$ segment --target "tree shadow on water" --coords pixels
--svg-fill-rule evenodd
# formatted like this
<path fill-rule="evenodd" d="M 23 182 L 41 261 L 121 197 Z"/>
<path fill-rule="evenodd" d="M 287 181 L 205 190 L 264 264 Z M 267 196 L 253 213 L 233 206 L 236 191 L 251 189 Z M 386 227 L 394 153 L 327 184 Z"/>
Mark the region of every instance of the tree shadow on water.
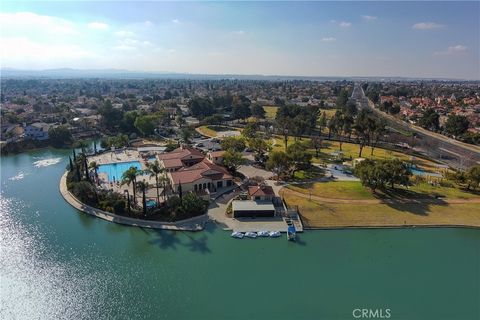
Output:
<path fill-rule="evenodd" d="M 182 246 L 188 249 L 193 252 L 197 252 L 202 254 L 211 253 L 211 251 L 207 244 L 208 238 L 205 234 L 202 237 L 198 236 L 199 233 L 192 234 L 191 232 L 181 231 L 175 231 L 154 229 L 149 231 L 149 235 L 154 237 L 147 242 L 150 244 L 157 245 L 161 249 L 171 249 L 176 250 L 178 246 Z"/>
<path fill-rule="evenodd" d="M 151 235 L 152 233 L 154 238 L 148 241 L 149 244 L 157 245 L 158 246 L 162 249 L 172 249 L 176 250 L 177 249 L 177 245 L 181 245 L 181 242 L 178 236 L 177 232 L 173 231 L 165 230 L 154 229 L 149 232 Z"/>
<path fill-rule="evenodd" d="M 188 239 L 189 237 L 189 242 L 184 244 L 185 247 L 189 248 L 189 251 L 203 253 L 201 254 L 211 253 L 211 250 L 208 248 L 207 243 L 207 239 L 208 239 L 206 235 L 204 235 L 200 238 L 197 238 L 187 235 Z"/>

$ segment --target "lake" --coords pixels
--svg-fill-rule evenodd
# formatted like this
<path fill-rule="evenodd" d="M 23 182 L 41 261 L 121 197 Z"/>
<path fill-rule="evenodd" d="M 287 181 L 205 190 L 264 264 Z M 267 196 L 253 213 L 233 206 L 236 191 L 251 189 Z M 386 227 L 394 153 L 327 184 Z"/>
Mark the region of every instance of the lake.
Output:
<path fill-rule="evenodd" d="M 58 191 L 59 180 L 68 163 L 68 151 L 47 149 L 1 158 L 0 239 L 0 319 L 354 319 L 352 313 L 355 308 L 390 309 L 391 319 L 480 319 L 480 230 L 446 228 L 428 229 L 345 230 L 309 231 L 299 235 L 298 243 L 287 242 L 285 237 L 274 239 L 234 239 L 219 226 L 210 224 L 205 231 L 196 233 L 157 231 L 117 225 L 79 213 L 65 202 Z"/>

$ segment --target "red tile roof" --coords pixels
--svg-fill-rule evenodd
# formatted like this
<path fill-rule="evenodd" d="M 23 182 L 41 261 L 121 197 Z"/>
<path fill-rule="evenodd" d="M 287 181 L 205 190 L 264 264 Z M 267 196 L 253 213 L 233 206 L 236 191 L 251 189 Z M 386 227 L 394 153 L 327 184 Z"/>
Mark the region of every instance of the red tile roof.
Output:
<path fill-rule="evenodd" d="M 232 179 L 232 177 L 225 168 L 209 162 L 204 159 L 203 161 L 189 167 L 185 167 L 175 172 L 170 173 L 174 184 L 185 183 L 189 183 L 193 182 L 202 178 L 207 178 L 213 180 Z"/>
<path fill-rule="evenodd" d="M 248 192 L 250 196 L 263 196 L 267 195 L 267 196 L 271 195 L 275 195 L 275 194 L 272 187 L 270 186 L 249 186 Z"/>

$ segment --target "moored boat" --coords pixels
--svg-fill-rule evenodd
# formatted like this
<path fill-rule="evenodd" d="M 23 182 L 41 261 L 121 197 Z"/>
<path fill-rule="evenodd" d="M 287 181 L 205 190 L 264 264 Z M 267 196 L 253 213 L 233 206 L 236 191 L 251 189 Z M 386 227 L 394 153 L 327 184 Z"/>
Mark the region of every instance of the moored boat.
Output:
<path fill-rule="evenodd" d="M 269 232 L 267 231 L 260 231 L 256 234 L 260 237 L 267 237 L 269 236 Z"/>
<path fill-rule="evenodd" d="M 247 232 L 246 231 L 245 236 L 251 238 L 256 238 L 258 236 L 256 232 Z"/>
<path fill-rule="evenodd" d="M 234 238 L 241 239 L 245 236 L 244 235 L 242 232 L 238 232 L 234 231 L 235 232 L 232 232 L 231 236 Z"/>
<path fill-rule="evenodd" d="M 281 232 L 279 231 L 271 231 L 269 234 L 270 237 L 275 237 L 273 238 L 278 237 L 282 236 L 281 235 Z"/>
<path fill-rule="evenodd" d="M 287 231 L 287 239 L 290 241 L 295 241 L 296 239 L 296 230 L 294 226 L 293 225 L 289 225 Z"/>

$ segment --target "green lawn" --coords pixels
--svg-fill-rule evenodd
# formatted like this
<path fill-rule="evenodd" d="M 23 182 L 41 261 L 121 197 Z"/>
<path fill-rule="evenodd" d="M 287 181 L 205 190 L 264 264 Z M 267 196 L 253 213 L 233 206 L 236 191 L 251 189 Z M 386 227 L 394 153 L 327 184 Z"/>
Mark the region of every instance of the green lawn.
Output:
<path fill-rule="evenodd" d="M 397 187 L 393 190 L 389 190 L 385 193 L 378 191 L 374 195 L 369 189 L 365 187 L 358 181 L 331 181 L 329 182 L 318 182 L 309 184 L 297 185 L 290 185 L 286 188 L 302 193 L 326 198 L 359 200 L 364 199 L 385 199 L 389 198 L 412 199 L 432 198 L 436 196 L 458 199 L 470 199 L 479 197 L 480 193 L 468 192 L 457 188 L 449 187 L 433 186 L 427 183 L 421 183 L 411 186 L 407 189 L 402 187 Z"/>
<path fill-rule="evenodd" d="M 332 181 L 330 182 L 320 182 L 308 184 L 298 185 L 289 185 L 287 188 L 301 193 L 315 195 L 321 197 L 337 199 L 376 199 L 369 190 L 362 186 L 360 182 L 352 181 Z"/>
<path fill-rule="evenodd" d="M 392 159 L 397 158 L 401 160 L 410 162 L 412 160 L 412 156 L 401 152 L 380 148 L 374 148 L 372 156 L 372 148 L 368 146 L 363 148 L 362 157 L 365 158 L 369 158 L 377 160 L 384 159 Z M 308 149 L 314 157 L 312 160 L 315 163 L 331 163 L 331 153 L 340 150 L 340 143 L 336 141 L 324 141 L 318 158 L 315 157 L 315 150 L 312 148 Z M 359 150 L 359 145 L 352 143 L 342 143 L 342 150 L 345 159 L 353 159 L 358 158 Z M 435 172 L 435 162 L 414 156 L 413 163 L 426 171 Z M 273 151 L 285 151 L 283 136 L 275 135 L 276 143 L 273 147 Z M 304 143 L 309 146 L 310 139 L 308 138 L 297 139 L 297 142 Z M 288 136 L 288 145 L 295 143 L 294 137 Z"/>

